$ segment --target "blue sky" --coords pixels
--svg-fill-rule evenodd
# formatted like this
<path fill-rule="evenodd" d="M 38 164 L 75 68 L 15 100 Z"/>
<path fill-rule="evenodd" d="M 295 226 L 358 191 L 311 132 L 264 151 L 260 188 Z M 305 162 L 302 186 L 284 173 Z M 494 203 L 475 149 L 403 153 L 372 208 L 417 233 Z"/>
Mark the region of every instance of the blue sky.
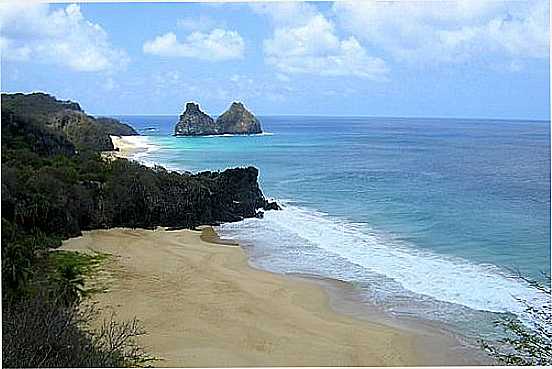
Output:
<path fill-rule="evenodd" d="M 3 92 L 45 91 L 60 98 L 78 101 L 90 114 L 179 114 L 186 101 L 198 101 L 209 114 L 220 114 L 233 100 L 240 100 L 259 115 L 283 115 L 287 114 L 550 119 L 548 1 L 509 2 L 468 0 L 460 2 L 375 2 L 371 1 L 290 3 L 130 3 L 24 4 L 13 2 L 0 4 L 1 83 Z"/>

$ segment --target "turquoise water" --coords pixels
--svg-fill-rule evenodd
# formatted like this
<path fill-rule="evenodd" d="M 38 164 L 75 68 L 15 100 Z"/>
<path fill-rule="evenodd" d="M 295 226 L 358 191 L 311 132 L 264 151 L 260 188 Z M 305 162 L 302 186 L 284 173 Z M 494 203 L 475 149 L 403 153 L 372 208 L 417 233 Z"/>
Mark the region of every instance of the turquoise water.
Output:
<path fill-rule="evenodd" d="M 121 118 L 148 136 L 143 143 L 150 149 L 136 158 L 148 164 L 158 163 L 174 169 L 195 171 L 249 165 L 259 167 L 263 192 L 285 205 L 283 212 L 266 212 L 264 219 L 251 219 L 219 227 L 223 236 L 239 239 L 245 246 L 253 263 L 261 268 L 284 273 L 311 273 L 353 282 L 363 301 L 379 304 L 392 314 L 412 316 L 435 320 L 469 333 L 486 329 L 490 332 L 497 313 L 511 312 L 523 317 L 523 306 L 514 297 L 535 301 L 546 298 L 522 282 L 509 278 L 514 268 L 530 278 L 542 278 L 541 271 L 550 273 L 550 122 L 530 121 L 380 118 L 352 117 L 262 117 L 264 135 L 211 137 L 170 137 L 176 118 L 171 116 L 126 116 Z"/>

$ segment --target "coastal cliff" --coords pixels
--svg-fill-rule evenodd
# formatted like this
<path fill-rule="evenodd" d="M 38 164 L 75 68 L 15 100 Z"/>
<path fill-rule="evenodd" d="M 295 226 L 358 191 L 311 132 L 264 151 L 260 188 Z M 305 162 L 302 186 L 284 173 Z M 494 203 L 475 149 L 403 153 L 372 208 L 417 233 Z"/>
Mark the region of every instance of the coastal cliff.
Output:
<path fill-rule="evenodd" d="M 183 228 L 192 228 L 199 225 L 235 221 L 248 217 L 262 216 L 261 209 L 278 209 L 277 205 L 265 199 L 258 185 L 258 170 L 253 167 L 228 169 L 221 172 L 204 172 L 196 174 L 171 172 L 160 167 L 150 168 L 122 158 L 109 163 L 94 155 L 84 155 L 78 148 L 85 145 L 98 152 L 108 145 L 98 140 L 108 133 L 133 133 L 115 120 L 95 119 L 87 116 L 75 102 L 72 109 L 66 109 L 67 104 L 41 95 L 38 100 L 48 102 L 46 110 L 43 104 L 34 109 L 28 98 L 18 97 L 17 101 L 7 98 L 8 104 L 2 103 L 2 213 L 4 218 L 18 223 L 18 227 L 30 230 L 36 229 L 62 237 L 79 235 L 81 230 L 116 227 L 136 227 L 149 228 L 160 226 Z M 96 135 L 98 125 L 102 128 L 102 135 Z M 94 132 L 90 142 L 89 132 Z M 41 202 L 33 205 L 34 199 Z M 61 104 L 64 108 L 55 110 Z M 36 209 L 30 213 L 29 208 Z"/>
<path fill-rule="evenodd" d="M 209 135 L 232 134 L 256 134 L 262 132 L 260 121 L 239 102 L 232 103 L 228 110 L 218 117 L 216 121 L 208 115 L 201 111 L 198 104 L 189 101 L 186 107 L 175 127 L 175 136 L 198 136 Z"/>

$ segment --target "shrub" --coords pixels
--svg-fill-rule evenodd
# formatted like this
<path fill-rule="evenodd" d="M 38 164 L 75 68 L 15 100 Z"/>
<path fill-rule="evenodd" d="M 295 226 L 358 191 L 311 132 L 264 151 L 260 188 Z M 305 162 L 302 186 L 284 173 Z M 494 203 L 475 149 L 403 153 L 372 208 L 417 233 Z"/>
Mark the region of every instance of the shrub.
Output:
<path fill-rule="evenodd" d="M 521 279 L 548 297 L 544 302 L 538 302 L 519 299 L 525 306 L 525 311 L 530 324 L 525 324 L 517 318 L 509 317 L 503 318 L 495 323 L 504 329 L 505 338 L 494 343 L 486 342 L 482 343 L 483 348 L 494 358 L 500 363 L 506 365 L 526 366 L 530 365 L 547 366 L 552 365 L 552 321 L 551 288 L 543 283 L 525 278 L 518 273 L 515 278 Z M 550 280 L 550 275 L 545 275 L 545 280 Z"/>
<path fill-rule="evenodd" d="M 114 320 L 114 316 L 104 321 L 98 330 L 89 329 L 94 315 L 93 310 L 79 310 L 78 305 L 73 303 L 67 304 L 71 299 L 66 297 L 66 291 L 60 291 L 53 296 L 41 293 L 31 298 L 15 301 L 6 301 L 3 308 L 2 325 L 3 330 L 2 363 L 4 367 L 108 367 L 145 366 L 153 359 L 145 354 L 136 343 L 136 337 L 145 334 L 136 320 L 119 323 Z"/>

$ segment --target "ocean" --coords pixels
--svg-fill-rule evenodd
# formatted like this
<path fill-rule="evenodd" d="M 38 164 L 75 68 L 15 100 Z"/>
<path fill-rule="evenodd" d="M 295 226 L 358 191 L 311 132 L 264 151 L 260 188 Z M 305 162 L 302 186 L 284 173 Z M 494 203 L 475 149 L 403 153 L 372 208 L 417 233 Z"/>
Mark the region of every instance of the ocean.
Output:
<path fill-rule="evenodd" d="M 266 212 L 264 218 L 220 225 L 218 230 L 222 237 L 240 240 L 254 266 L 275 272 L 309 274 L 348 282 L 354 288 L 359 303 L 376 305 L 388 314 L 432 321 L 467 338 L 494 337 L 499 333 L 493 323 L 501 314 L 514 314 L 525 320 L 523 298 L 533 303 L 549 298 L 519 279 L 511 278 L 515 273 L 550 284 L 541 273 L 550 273 L 550 122 L 543 121 L 294 116 L 260 117 L 265 134 L 247 136 L 171 137 L 177 116 L 116 116 L 137 129 L 143 136 L 135 140 L 148 149 L 134 158 L 148 165 L 159 164 L 171 169 L 192 171 L 221 170 L 230 167 L 252 165 L 260 169 L 260 183 L 264 194 L 283 205 L 283 210 Z"/>

